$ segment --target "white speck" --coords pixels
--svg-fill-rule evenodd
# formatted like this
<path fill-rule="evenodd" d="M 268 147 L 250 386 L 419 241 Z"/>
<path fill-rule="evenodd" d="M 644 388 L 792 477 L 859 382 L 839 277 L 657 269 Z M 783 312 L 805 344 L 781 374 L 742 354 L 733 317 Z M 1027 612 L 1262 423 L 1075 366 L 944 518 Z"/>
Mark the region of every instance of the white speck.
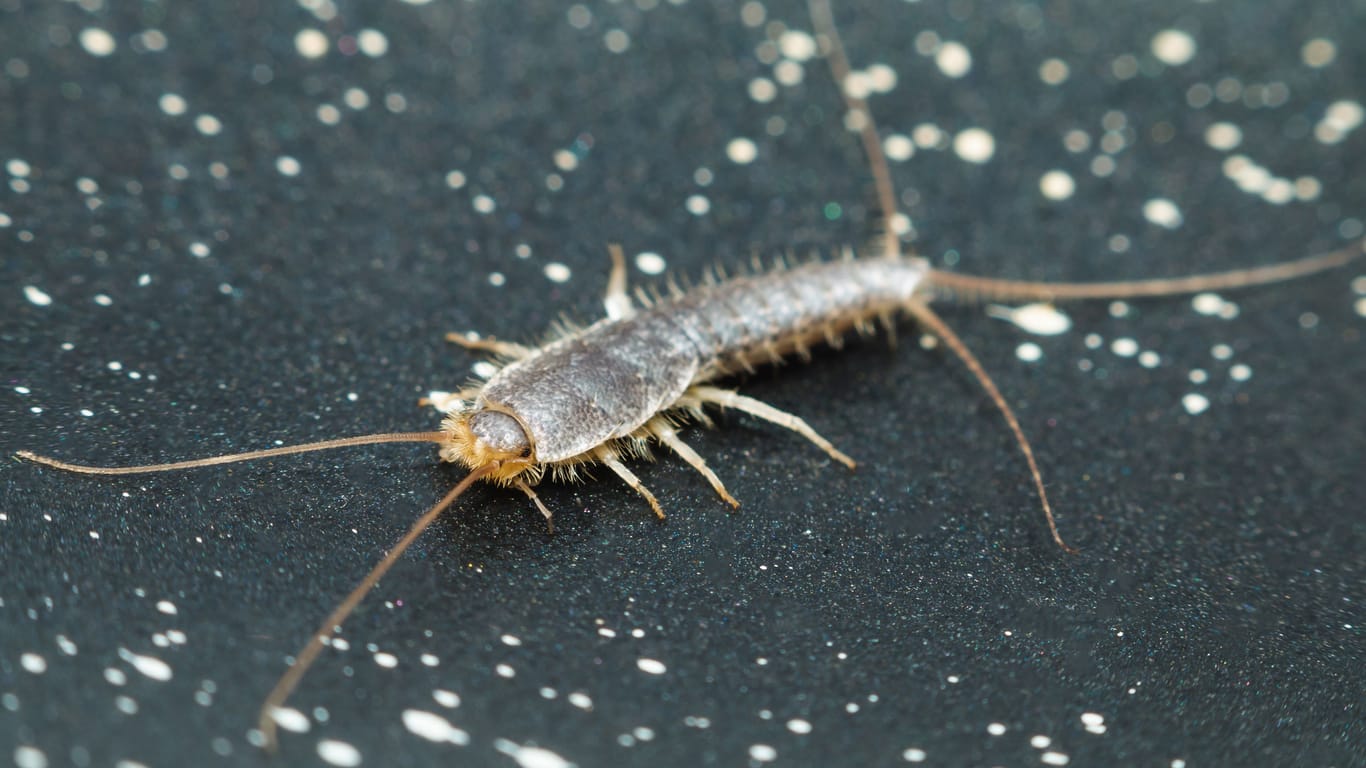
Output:
<path fill-rule="evenodd" d="M 625 52 L 629 49 L 631 41 L 629 34 L 623 30 L 614 28 L 609 30 L 605 33 L 603 39 L 604 45 L 611 53 L 620 54 Z"/>
<path fill-rule="evenodd" d="M 471 370 L 475 375 L 485 379 L 492 377 L 497 372 L 498 368 L 488 361 L 482 360 L 475 363 L 471 366 Z"/>
<path fill-rule="evenodd" d="M 495 211 L 497 204 L 495 200 L 490 196 L 483 194 L 478 194 L 473 199 L 472 204 L 476 212 L 487 215 Z"/>
<path fill-rule="evenodd" d="M 1132 357 L 1139 352 L 1139 346 L 1136 340 L 1126 337 L 1115 339 L 1111 344 L 1111 351 L 1118 356 L 1123 357 Z"/>
<path fill-rule="evenodd" d="M 754 744 L 749 749 L 749 754 L 750 758 L 758 762 L 771 762 L 777 758 L 777 750 L 768 744 Z"/>
<path fill-rule="evenodd" d="M 23 291 L 25 296 L 28 301 L 36 306 L 48 306 L 52 304 L 52 298 L 45 292 L 36 286 L 30 285 L 24 287 Z"/>
<path fill-rule="evenodd" d="M 447 173 L 445 177 L 446 184 L 452 189 L 459 189 L 465 186 L 467 180 L 465 174 L 458 170 L 452 170 Z"/>
<path fill-rule="evenodd" d="M 457 693 L 443 689 L 435 689 L 432 694 L 435 701 L 442 706 L 449 708 L 455 708 L 460 706 L 461 700 Z"/>
<path fill-rule="evenodd" d="M 395 668 L 398 663 L 397 657 L 392 654 L 385 652 L 376 652 L 373 656 L 375 663 L 380 666 L 386 668 Z"/>
<path fill-rule="evenodd" d="M 896 71 L 891 67 L 885 64 L 873 64 L 865 72 L 871 91 L 879 93 L 887 93 L 895 88 L 897 81 Z"/>
<path fill-rule="evenodd" d="M 917 147 L 925 149 L 942 149 L 946 142 L 946 135 L 944 131 L 932 123 L 917 124 L 912 130 L 911 137 Z"/>
<path fill-rule="evenodd" d="M 552 262 L 545 265 L 544 272 L 547 278 L 556 283 L 566 283 L 570 278 L 572 273 L 569 267 L 559 262 Z"/>
<path fill-rule="evenodd" d="M 283 155 L 276 159 L 276 168 L 279 173 L 285 176 L 292 177 L 297 176 L 301 170 L 301 165 L 298 160 L 291 156 Z"/>
<path fill-rule="evenodd" d="M 25 745 L 21 745 L 15 749 L 13 755 L 16 768 L 46 768 L 49 764 L 46 754 L 41 750 L 35 747 Z"/>
<path fill-rule="evenodd" d="M 297 709 L 285 707 L 275 707 L 270 714 L 271 718 L 282 728 L 288 731 L 296 733 L 305 733 L 310 730 L 311 724 L 307 716 Z"/>
<path fill-rule="evenodd" d="M 78 650 L 76 644 L 64 635 L 58 634 L 55 639 L 57 645 L 59 649 L 64 655 L 73 656 L 77 654 Z"/>
<path fill-rule="evenodd" d="M 120 686 L 127 684 L 127 675 L 123 670 L 112 667 L 104 669 L 104 677 L 111 685 Z"/>
<path fill-rule="evenodd" d="M 375 29 L 367 28 L 359 31 L 357 35 L 357 43 L 361 52 L 367 56 L 374 58 L 382 56 L 388 51 L 389 45 L 388 38 L 381 32 Z"/>
<path fill-rule="evenodd" d="M 505 634 L 500 637 L 501 642 L 512 647 L 518 647 L 522 645 L 521 639 L 515 636 L 509 634 Z"/>
<path fill-rule="evenodd" d="M 118 654 L 123 660 L 133 665 L 135 669 L 144 675 L 155 680 L 164 681 L 171 680 L 173 673 L 172 668 L 165 662 L 154 657 L 136 654 L 124 648 L 120 648 Z"/>
<path fill-rule="evenodd" d="M 1066 754 L 1054 751 L 1049 751 L 1041 754 L 1040 761 L 1048 765 L 1062 766 L 1067 765 L 1070 761 L 1070 757 Z"/>
<path fill-rule="evenodd" d="M 1351 131 L 1361 126 L 1366 117 L 1366 109 L 1358 102 L 1346 100 L 1340 100 L 1330 104 L 1323 119 L 1334 128 L 1344 133 Z"/>
<path fill-rule="evenodd" d="M 575 707 L 585 710 L 591 710 L 593 707 L 592 699 L 586 694 L 581 692 L 574 692 L 567 695 L 567 700 Z"/>
<path fill-rule="evenodd" d="M 1104 718 L 1102 714 L 1091 712 L 1085 712 L 1079 717 L 1082 723 L 1087 726 L 1100 725 L 1104 723 Z"/>
<path fill-rule="evenodd" d="M 328 52 L 329 42 L 325 34 L 317 29 L 307 28 L 298 32 L 294 39 L 295 46 L 298 53 L 306 58 L 315 59 L 320 58 Z"/>
<path fill-rule="evenodd" d="M 428 653 L 422 653 L 419 658 L 420 662 L 425 666 L 430 667 L 437 667 L 440 663 L 440 659 L 435 655 Z"/>
<path fill-rule="evenodd" d="M 1233 355 L 1233 351 L 1232 347 L 1226 344 L 1217 344 L 1211 348 L 1211 356 L 1218 360 L 1229 360 Z"/>
<path fill-rule="evenodd" d="M 107 365 L 108 370 L 116 372 L 123 370 L 123 364 L 119 361 L 110 361 Z"/>
<path fill-rule="evenodd" d="M 1329 65 L 1336 59 L 1337 53 L 1336 45 L 1330 40 L 1323 38 L 1316 38 L 1309 41 L 1302 47 L 1301 56 L 1304 63 L 1308 66 L 1315 68 L 1321 68 Z"/>
<path fill-rule="evenodd" d="M 786 725 L 789 731 L 795 734 L 802 735 L 808 734 L 812 732 L 813 728 L 812 724 L 806 720 L 798 718 L 788 720 Z"/>
<path fill-rule="evenodd" d="M 27 178 L 31 172 L 31 167 L 29 163 L 24 160 L 17 158 L 9 160 L 6 164 L 6 170 L 12 176 L 16 178 Z"/>
<path fill-rule="evenodd" d="M 1070 317 L 1051 304 L 1043 303 L 1034 303 L 1015 308 L 998 305 L 988 305 L 987 314 L 992 317 L 1010 322 L 1028 333 L 1044 336 L 1058 335 L 1067 332 L 1072 326 Z"/>
<path fill-rule="evenodd" d="M 980 164 L 986 163 L 993 157 L 995 149 L 994 137 L 986 130 L 979 128 L 968 128 L 955 135 L 953 142 L 954 152 L 962 159 L 969 162 Z"/>
<path fill-rule="evenodd" d="M 137 713 L 139 708 L 137 702 L 129 696 L 123 695 L 115 696 L 114 704 L 117 709 L 127 715 L 133 715 Z"/>
<path fill-rule="evenodd" d="M 890 134 L 884 141 L 884 150 L 888 158 L 897 162 L 906 161 L 914 155 L 915 143 L 908 137 L 903 134 Z"/>
<path fill-rule="evenodd" d="M 220 120 L 214 116 L 209 114 L 201 114 L 195 120 L 195 127 L 202 134 L 208 136 L 218 135 L 222 130 L 222 124 Z"/>
<path fill-rule="evenodd" d="M 343 95 L 343 100 L 348 107 L 357 111 L 362 110 L 368 107 L 370 103 L 370 97 L 363 89 L 356 87 L 352 87 L 347 89 Z"/>
<path fill-rule="evenodd" d="M 935 55 L 935 63 L 944 75 L 953 78 L 960 78 L 968 74 L 972 67 L 972 56 L 968 48 L 957 42 L 950 41 L 942 44 Z"/>
<path fill-rule="evenodd" d="M 743 165 L 753 162 L 757 156 L 757 145 L 750 139 L 741 137 L 731 140 L 726 147 L 726 153 L 729 159 L 734 163 Z"/>
<path fill-rule="evenodd" d="M 710 210 L 711 205 L 709 200 L 705 195 L 695 194 L 689 196 L 685 202 L 685 208 L 692 214 L 696 216 L 701 216 L 707 214 Z"/>
<path fill-rule="evenodd" d="M 1218 122 L 1209 126 L 1205 132 L 1205 140 L 1210 147 L 1220 151 L 1228 151 L 1237 147 L 1241 142 L 1243 137 L 1241 128 L 1233 123 L 1225 122 Z"/>
<path fill-rule="evenodd" d="M 557 168 L 565 172 L 571 172 L 577 169 L 579 162 L 578 156 L 566 149 L 558 149 L 553 154 L 553 161 Z"/>
<path fill-rule="evenodd" d="M 988 725 L 987 730 L 990 735 L 997 736 L 1005 734 L 1007 730 L 1007 726 L 1004 723 L 994 722 Z"/>
<path fill-rule="evenodd" d="M 1151 369 L 1159 366 L 1161 359 L 1159 354 L 1150 350 L 1145 350 L 1138 355 L 1138 362 L 1142 367 Z"/>
<path fill-rule="evenodd" d="M 638 269 L 645 274 L 656 275 L 663 273 L 666 268 L 666 261 L 662 256 L 654 252 L 642 252 L 635 257 L 635 263 Z"/>
<path fill-rule="evenodd" d="M 1206 371 L 1197 368 L 1190 371 L 1188 375 L 1188 380 L 1195 384 L 1202 384 L 1208 381 L 1208 375 Z"/>
<path fill-rule="evenodd" d="M 817 52 L 816 40 L 808 33 L 798 30 L 789 30 L 782 33 L 778 40 L 779 48 L 783 56 L 791 60 L 803 62 L 811 59 Z"/>
<path fill-rule="evenodd" d="M 773 81 L 764 77 L 758 77 L 751 80 L 748 86 L 748 92 L 751 99 L 759 103 L 768 103 L 774 100 L 777 94 L 777 88 Z"/>
<path fill-rule="evenodd" d="M 1193 415 L 1197 415 L 1207 410 L 1210 405 L 1209 399 L 1199 393 L 1190 393 L 1182 397 L 1182 405 L 1189 414 Z"/>
<path fill-rule="evenodd" d="M 779 84 L 790 87 L 800 84 L 804 78 L 804 69 L 803 65 L 795 61 L 788 59 L 783 59 L 776 64 L 774 68 L 774 76 Z"/>
<path fill-rule="evenodd" d="M 1043 355 L 1042 350 L 1038 345 L 1031 342 L 1026 342 L 1017 346 L 1016 353 L 1017 358 L 1025 362 L 1035 362 L 1041 359 Z"/>
<path fill-rule="evenodd" d="M 27 671 L 35 675 L 44 673 L 47 669 L 47 662 L 41 655 L 30 652 L 26 652 L 21 655 L 20 660 L 21 666 Z"/>
<path fill-rule="evenodd" d="M 1066 81 L 1070 75 L 1070 67 L 1065 61 L 1055 58 L 1051 58 L 1044 61 L 1041 65 L 1039 71 L 1040 79 L 1047 84 L 1052 85 L 1059 85 Z"/>
<path fill-rule="evenodd" d="M 1183 219 L 1180 209 L 1173 201 L 1165 198 L 1155 198 L 1146 202 L 1143 207 L 1143 215 L 1152 224 L 1169 229 L 1175 229 L 1181 226 Z"/>
<path fill-rule="evenodd" d="M 918 763 L 926 760 L 927 754 L 925 750 L 917 748 L 907 748 L 902 754 L 903 759 L 909 762 Z"/>
<path fill-rule="evenodd" d="M 334 739 L 323 739 L 318 742 L 316 749 L 318 755 L 326 762 L 342 768 L 353 768 L 360 765 L 362 761 L 362 754 L 356 747 L 346 742 Z"/>
<path fill-rule="evenodd" d="M 402 714 L 402 719 L 405 726 L 413 733 L 432 742 L 443 743 L 448 743 L 464 746 L 469 744 L 470 738 L 467 732 L 453 725 L 443 717 L 437 714 L 425 711 L 413 709 L 407 709 Z"/>
<path fill-rule="evenodd" d="M 19 394 L 30 394 L 31 392 L 30 388 L 23 386 L 14 386 L 14 391 Z"/>
<path fill-rule="evenodd" d="M 94 296 L 93 300 L 97 305 L 107 307 L 113 304 L 112 298 L 105 294 L 101 293 Z"/>
<path fill-rule="evenodd" d="M 1075 193 L 1075 182 L 1072 176 L 1063 170 L 1050 170 L 1041 177 L 1039 185 L 1040 190 L 1045 197 L 1052 200 L 1064 200 L 1070 198 Z"/>
<path fill-rule="evenodd" d="M 157 601 L 156 608 L 163 613 L 169 615 L 176 615 L 178 612 L 177 608 L 172 602 L 165 600 Z"/>
<path fill-rule="evenodd" d="M 158 103 L 161 110 L 166 114 L 172 116 L 178 116 L 183 114 L 187 111 L 188 105 L 185 99 L 177 94 L 173 93 L 165 93 L 159 98 Z"/>
<path fill-rule="evenodd" d="M 1366 317 L 1366 297 L 1357 299 L 1354 303 L 1354 309 L 1359 316 Z"/>
<path fill-rule="evenodd" d="M 515 677 L 517 671 L 513 667 L 507 664 L 501 663 L 495 666 L 495 672 L 501 677 L 508 679 Z"/>
<path fill-rule="evenodd" d="M 1040 749 L 1044 749 L 1051 745 L 1051 738 L 1041 734 L 1030 737 L 1030 744 L 1033 748 Z"/>
<path fill-rule="evenodd" d="M 666 665 L 658 660 L 647 658 L 641 658 L 637 660 L 637 667 L 642 671 L 648 674 L 657 675 L 663 675 L 667 670 Z"/>
<path fill-rule="evenodd" d="M 570 768 L 573 764 L 558 754 L 545 748 L 530 746 L 522 746 L 506 739 L 499 739 L 494 741 L 494 749 L 510 757 L 518 763 L 521 768 Z"/>
<path fill-rule="evenodd" d="M 1197 45 L 1195 40 L 1189 33 L 1174 29 L 1166 29 L 1154 36 L 1150 45 L 1153 55 L 1168 66 L 1180 66 L 1190 61 L 1194 56 L 1197 50 Z"/>
<path fill-rule="evenodd" d="M 90 27 L 81 31 L 79 38 L 81 46 L 90 54 L 99 57 L 105 57 L 110 55 L 116 50 L 117 44 L 113 36 L 105 30 L 97 27 Z"/>

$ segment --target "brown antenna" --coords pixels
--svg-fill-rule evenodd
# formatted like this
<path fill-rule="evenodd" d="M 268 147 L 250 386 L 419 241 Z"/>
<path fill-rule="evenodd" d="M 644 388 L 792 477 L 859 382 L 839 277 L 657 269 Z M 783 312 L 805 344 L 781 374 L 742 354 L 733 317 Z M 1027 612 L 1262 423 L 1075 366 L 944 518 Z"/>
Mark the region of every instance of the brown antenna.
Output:
<path fill-rule="evenodd" d="M 278 746 L 277 723 L 274 718 L 274 711 L 283 705 L 322 650 L 327 640 L 331 639 L 344 621 L 377 583 L 391 568 L 408 548 L 437 518 L 447 508 L 474 483 L 498 467 L 500 462 L 493 461 L 485 464 L 471 471 L 464 479 L 412 525 L 410 529 L 339 605 L 332 611 L 297 655 L 294 663 L 280 678 L 263 703 L 259 715 L 258 725 L 264 739 L 264 748 L 272 753 Z"/>
<path fill-rule="evenodd" d="M 991 300 L 1002 301 L 1052 301 L 1086 299 L 1119 299 L 1168 296 L 1269 284 L 1289 280 L 1342 266 L 1360 257 L 1366 250 L 1366 238 L 1349 246 L 1327 253 L 1286 262 L 1225 272 L 1182 277 L 1110 282 L 1072 283 L 1032 282 L 967 275 L 933 270 L 926 280 L 933 287 L 944 289 L 956 298 L 967 301 Z"/>
<path fill-rule="evenodd" d="M 411 433 L 384 433 L 335 439 L 311 443 L 169 463 L 124 467 L 107 467 L 79 465 L 39 455 L 25 449 L 15 453 L 16 457 L 70 472 L 99 475 L 120 475 L 161 472 L 247 461 L 264 458 L 369 444 L 409 442 L 444 442 L 450 436 L 442 432 L 415 432 Z"/>

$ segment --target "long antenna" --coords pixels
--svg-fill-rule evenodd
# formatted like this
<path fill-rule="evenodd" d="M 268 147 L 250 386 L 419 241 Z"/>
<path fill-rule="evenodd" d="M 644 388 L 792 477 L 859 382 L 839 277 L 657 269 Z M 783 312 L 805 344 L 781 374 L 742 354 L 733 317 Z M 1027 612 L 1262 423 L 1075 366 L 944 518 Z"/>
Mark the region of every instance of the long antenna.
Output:
<path fill-rule="evenodd" d="M 16 457 L 70 472 L 99 475 L 119 475 L 160 472 L 232 463 L 271 457 L 362 445 L 382 443 L 417 442 L 443 442 L 450 437 L 444 432 L 415 432 L 411 433 L 386 433 L 343 438 L 290 446 L 169 463 L 124 467 L 107 467 L 79 465 L 44 456 L 26 450 L 16 451 Z"/>
<path fill-rule="evenodd" d="M 1362 256 L 1366 249 L 1366 238 L 1346 247 L 1327 253 L 1286 262 L 1225 272 L 1173 278 L 1087 283 L 1066 283 L 1032 282 L 967 275 L 933 270 L 926 280 L 933 287 L 945 289 L 959 299 L 967 301 L 991 300 L 1004 301 L 1026 300 L 1035 301 L 1050 301 L 1084 299 L 1117 299 L 1168 296 L 1276 283 L 1342 266 Z"/>
<path fill-rule="evenodd" d="M 873 114 L 865 99 L 849 91 L 850 66 L 828 0 L 809 0 L 809 11 L 815 32 L 828 42 L 826 57 L 834 80 L 841 94 L 847 110 L 858 121 L 859 135 L 873 178 L 883 221 L 885 250 L 881 255 L 886 258 L 895 258 L 902 255 L 901 243 L 895 229 L 895 217 L 898 212 L 894 187 Z"/>
<path fill-rule="evenodd" d="M 1068 545 L 1059 534 L 1038 466 L 1031 447 L 1015 415 L 1007 402 L 981 364 L 962 341 L 928 305 L 922 302 L 909 302 L 907 309 L 913 317 L 930 329 L 934 335 L 944 341 L 955 354 L 969 369 L 1005 418 L 1027 463 L 1053 539 L 1063 550 L 1071 554 L 1077 554 L 1078 550 Z"/>
<path fill-rule="evenodd" d="M 328 616 L 297 655 L 294 663 L 280 678 L 263 703 L 259 715 L 258 725 L 264 737 L 264 749 L 273 753 L 278 745 L 277 726 L 273 712 L 283 705 L 322 650 L 326 641 L 331 639 L 344 621 L 377 583 L 391 568 L 414 541 L 462 494 L 474 483 L 498 467 L 499 463 L 494 460 L 473 470 L 435 505 L 418 519 L 409 530 L 385 556 Z"/>

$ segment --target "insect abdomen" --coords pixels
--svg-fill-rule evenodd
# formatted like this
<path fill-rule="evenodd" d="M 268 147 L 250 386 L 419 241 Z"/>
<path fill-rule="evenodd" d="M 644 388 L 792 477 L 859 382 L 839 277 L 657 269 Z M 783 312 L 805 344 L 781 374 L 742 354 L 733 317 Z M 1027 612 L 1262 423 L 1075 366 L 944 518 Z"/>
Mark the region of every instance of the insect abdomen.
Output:
<path fill-rule="evenodd" d="M 701 362 L 698 381 L 713 379 L 804 350 L 809 345 L 844 333 L 857 323 L 904 307 L 920 286 L 928 269 L 921 261 L 909 259 L 872 259 L 814 263 L 700 288 L 652 310 L 667 314 L 697 345 Z"/>

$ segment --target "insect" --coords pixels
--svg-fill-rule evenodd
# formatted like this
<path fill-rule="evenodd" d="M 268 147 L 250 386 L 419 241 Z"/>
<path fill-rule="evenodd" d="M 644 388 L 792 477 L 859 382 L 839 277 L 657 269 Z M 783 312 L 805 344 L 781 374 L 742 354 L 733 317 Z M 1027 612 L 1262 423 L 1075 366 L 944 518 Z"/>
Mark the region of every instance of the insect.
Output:
<path fill-rule="evenodd" d="M 905 313 L 952 350 L 970 370 L 1003 415 L 1025 459 L 1054 542 L 1070 551 L 1055 523 L 1033 451 L 1009 404 L 976 358 L 930 306 L 935 299 L 1053 300 L 1152 297 L 1273 283 L 1339 266 L 1361 255 L 1361 243 L 1310 259 L 1213 275 L 1125 283 L 1051 284 L 1001 280 L 941 272 L 919 257 L 905 252 L 891 225 L 897 218 L 896 199 L 872 114 L 863 99 L 842 88 L 846 109 L 860 118 L 860 137 L 871 166 L 886 231 L 858 258 L 776 267 L 733 279 L 715 278 L 690 292 L 674 289 L 657 296 L 627 293 L 625 258 L 619 246 L 609 248 L 613 264 L 605 299 L 606 318 L 586 328 L 569 330 L 554 342 L 534 348 L 493 339 L 450 335 L 451 342 L 499 356 L 505 365 L 486 383 L 461 391 L 449 403 L 452 412 L 437 431 L 372 435 L 176 463 L 120 468 L 85 467 L 21 451 L 20 457 L 66 470 L 94 474 L 125 474 L 174 470 L 358 445 L 393 442 L 438 443 L 442 460 L 467 466 L 470 474 L 425 514 L 324 621 L 263 703 L 260 724 L 268 746 L 275 744 L 274 710 L 281 707 L 334 631 L 420 534 L 476 481 L 486 480 L 523 492 L 550 523 L 553 514 L 537 496 L 534 487 L 547 476 L 571 479 L 585 464 L 603 464 L 643 497 L 661 518 L 662 506 L 625 463 L 652 442 L 666 446 L 699 472 L 726 502 L 738 505 L 719 476 L 677 434 L 680 422 L 702 419 L 706 407 L 733 408 L 796 432 L 850 468 L 855 463 L 799 417 L 715 384 L 728 377 L 783 358 L 805 356 L 813 344 L 836 343 L 850 332 L 871 332 L 879 321 L 890 329 L 897 314 Z M 812 2 L 813 22 L 837 83 L 849 80 L 850 68 L 826 2 Z"/>

